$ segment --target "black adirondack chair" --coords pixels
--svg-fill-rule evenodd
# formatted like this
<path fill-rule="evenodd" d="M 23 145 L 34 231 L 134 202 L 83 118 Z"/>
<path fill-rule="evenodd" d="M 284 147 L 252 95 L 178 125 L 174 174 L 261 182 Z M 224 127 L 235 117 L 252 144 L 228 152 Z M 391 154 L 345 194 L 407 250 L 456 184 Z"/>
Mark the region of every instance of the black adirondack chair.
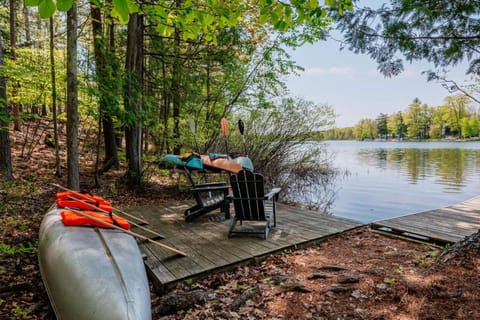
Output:
<path fill-rule="evenodd" d="M 228 233 L 228 237 L 237 234 L 262 234 L 266 240 L 273 223 L 274 228 L 276 225 L 276 202 L 278 199 L 278 195 L 281 189 L 277 188 L 272 189 L 269 193 L 265 194 L 264 189 L 264 177 L 260 174 L 244 169 L 238 173 L 230 176 L 230 178 L 233 194 L 231 198 L 234 205 L 235 215 L 230 226 Z M 247 221 L 253 225 L 242 224 Z M 237 222 L 240 222 L 240 227 L 237 227 Z M 260 226 L 257 225 L 261 222 Z"/>
<path fill-rule="evenodd" d="M 229 185 L 225 182 L 197 183 L 193 179 L 189 170 L 185 167 L 183 167 L 191 184 L 189 190 L 195 199 L 196 203 L 195 205 L 185 210 L 184 215 L 187 222 L 191 221 L 195 218 L 212 211 L 219 208 L 225 215 L 226 220 L 230 218 L 229 209 L 229 201 L 228 197 L 229 191 Z"/>

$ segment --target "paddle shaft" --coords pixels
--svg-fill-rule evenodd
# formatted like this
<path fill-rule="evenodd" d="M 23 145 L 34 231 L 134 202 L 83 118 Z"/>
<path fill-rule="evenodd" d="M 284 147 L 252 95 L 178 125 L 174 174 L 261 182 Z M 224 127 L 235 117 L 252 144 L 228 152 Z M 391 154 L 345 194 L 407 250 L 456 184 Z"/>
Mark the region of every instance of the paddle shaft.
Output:
<path fill-rule="evenodd" d="M 149 224 L 148 221 L 146 221 L 142 219 L 128 213 L 120 210 L 116 208 L 112 207 L 113 210 L 124 215 L 129 216 L 129 217 L 134 219 L 141 223 L 148 224 Z M 69 189 L 57 184 L 53 183 L 52 184 L 52 185 L 63 190 L 68 191 L 82 198 L 84 198 L 86 197 L 82 194 L 73 190 Z"/>
<path fill-rule="evenodd" d="M 196 137 L 196 128 L 195 123 L 192 117 L 189 117 L 188 120 L 190 125 L 190 129 L 192 133 L 194 140 L 195 145 L 198 153 L 200 154 L 201 153 L 200 150 Z"/>
<path fill-rule="evenodd" d="M 72 208 L 66 207 L 65 208 L 65 209 L 73 212 L 86 218 L 99 223 L 109 228 L 111 228 L 115 229 L 139 239 L 147 241 L 153 244 L 163 248 L 167 249 L 176 253 L 183 256 L 187 256 L 186 255 L 185 253 L 174 248 L 150 239 L 149 238 L 144 236 L 122 228 L 91 216 L 81 211 Z"/>

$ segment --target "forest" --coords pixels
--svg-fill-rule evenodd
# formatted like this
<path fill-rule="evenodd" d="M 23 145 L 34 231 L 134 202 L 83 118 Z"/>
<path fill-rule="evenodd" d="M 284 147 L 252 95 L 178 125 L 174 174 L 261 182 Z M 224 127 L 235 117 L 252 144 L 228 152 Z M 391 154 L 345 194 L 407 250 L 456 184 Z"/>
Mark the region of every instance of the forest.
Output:
<path fill-rule="evenodd" d="M 444 100 L 444 104 L 436 107 L 431 107 L 423 103 L 417 98 L 413 100 L 406 110 L 401 111 L 391 114 L 387 114 L 381 113 L 374 119 L 365 118 L 360 120 L 353 127 L 329 129 L 319 134 L 317 138 L 329 140 L 370 140 L 374 139 L 393 140 L 402 140 L 453 139 L 457 140 L 474 139 L 478 139 L 480 131 L 480 121 L 478 115 L 478 106 L 475 100 L 471 99 L 468 95 L 461 93 L 451 96 L 447 96 Z"/>
<path fill-rule="evenodd" d="M 300 69 L 289 57 L 288 50 L 324 38 L 332 19 L 327 12 L 332 5 L 341 12 L 351 6 L 350 1 L 327 1 L 324 7 L 300 1 L 291 6 L 273 0 L 254 3 L 211 1 L 177 1 L 154 3 L 135 3 L 128 1 L 117 1 L 112 3 L 64 2 L 30 1 L 22 2 L 13 0 L 0 6 L 2 38 L 2 89 L 2 175 L 8 179 L 13 178 L 8 141 L 8 130 L 22 131 L 45 120 L 50 127 L 45 135 L 57 150 L 56 175 L 66 174 L 68 186 L 79 189 L 79 135 L 87 133 L 89 140 L 98 147 L 95 173 L 99 176 L 112 168 L 119 169 L 120 159 L 127 163 L 123 180 L 129 186 L 141 186 L 144 170 L 144 162 L 163 153 L 179 154 L 186 151 L 205 153 L 219 146 L 220 119 L 227 116 L 233 123 L 241 116 L 249 126 L 253 116 L 294 104 L 301 106 L 290 110 L 298 114 L 312 108 L 319 114 L 318 121 L 306 124 L 312 127 L 322 127 L 330 115 L 310 102 L 290 97 L 282 81 L 282 76 Z M 61 172 L 63 157 L 59 157 L 58 125 L 66 123 L 66 172 Z M 39 132 L 32 130 L 29 139 L 25 144 L 38 144 Z M 188 124 L 191 118 L 196 130 L 192 133 Z M 297 136 L 286 136 L 290 141 Z"/>

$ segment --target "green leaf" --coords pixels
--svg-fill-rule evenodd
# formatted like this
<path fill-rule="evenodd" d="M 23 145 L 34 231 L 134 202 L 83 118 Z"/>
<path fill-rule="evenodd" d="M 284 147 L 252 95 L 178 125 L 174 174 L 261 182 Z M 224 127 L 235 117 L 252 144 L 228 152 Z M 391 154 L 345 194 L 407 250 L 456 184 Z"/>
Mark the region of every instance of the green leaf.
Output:
<path fill-rule="evenodd" d="M 26 6 L 30 7 L 31 6 L 38 6 L 40 4 L 41 0 L 25 0 L 25 2 L 24 2 Z"/>
<path fill-rule="evenodd" d="M 57 0 L 57 9 L 60 11 L 64 11 L 64 12 L 69 10 L 72 6 L 73 2 L 73 0 Z"/>
<path fill-rule="evenodd" d="M 334 0 L 325 0 L 325 4 L 330 7 L 333 7 L 334 6 L 336 1 Z"/>
<path fill-rule="evenodd" d="M 307 6 L 308 9 L 314 9 L 318 7 L 319 5 L 318 0 L 309 0 Z"/>
<path fill-rule="evenodd" d="M 113 5 L 114 5 L 112 10 L 111 13 L 112 16 L 117 17 L 122 24 L 127 24 L 129 20 L 129 8 L 127 0 L 113 0 Z"/>
<path fill-rule="evenodd" d="M 56 10 L 56 7 L 52 0 L 42 0 L 38 6 L 39 13 L 42 19 L 43 18 L 49 18 L 53 15 Z"/>

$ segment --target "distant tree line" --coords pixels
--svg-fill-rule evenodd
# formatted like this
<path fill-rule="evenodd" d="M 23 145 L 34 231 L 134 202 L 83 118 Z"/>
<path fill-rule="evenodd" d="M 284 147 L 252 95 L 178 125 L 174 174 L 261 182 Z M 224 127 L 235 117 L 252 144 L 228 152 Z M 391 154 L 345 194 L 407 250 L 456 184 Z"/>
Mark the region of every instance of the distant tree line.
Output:
<path fill-rule="evenodd" d="M 471 104 L 471 99 L 467 96 L 463 94 L 446 97 L 442 105 L 435 107 L 431 107 L 423 103 L 417 98 L 403 111 L 390 114 L 380 113 L 376 119 L 362 119 L 353 127 L 331 129 L 322 133 L 319 137 L 328 140 L 346 140 L 385 139 L 408 139 L 412 140 L 435 139 L 439 139 L 449 137 L 457 139 L 478 137 L 480 133 L 480 122 L 477 111 Z"/>

